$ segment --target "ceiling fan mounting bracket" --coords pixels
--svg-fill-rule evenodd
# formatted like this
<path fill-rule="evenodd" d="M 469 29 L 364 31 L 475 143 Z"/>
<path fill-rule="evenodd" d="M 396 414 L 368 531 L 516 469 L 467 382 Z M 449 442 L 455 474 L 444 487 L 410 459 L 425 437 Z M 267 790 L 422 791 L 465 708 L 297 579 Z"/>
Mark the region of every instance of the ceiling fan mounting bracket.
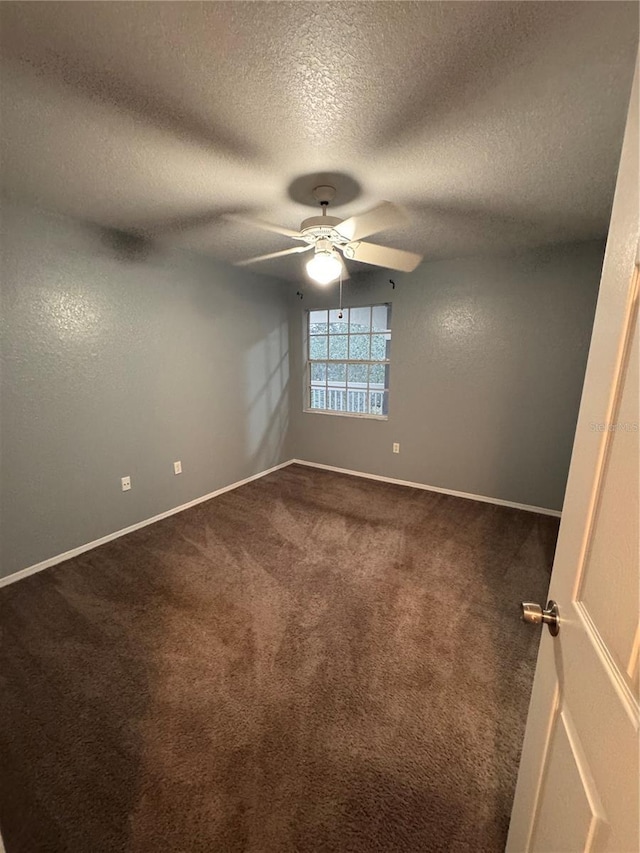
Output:
<path fill-rule="evenodd" d="M 326 207 L 335 198 L 336 190 L 333 186 L 325 185 L 321 185 L 313 188 L 313 195 L 317 202 Z"/>

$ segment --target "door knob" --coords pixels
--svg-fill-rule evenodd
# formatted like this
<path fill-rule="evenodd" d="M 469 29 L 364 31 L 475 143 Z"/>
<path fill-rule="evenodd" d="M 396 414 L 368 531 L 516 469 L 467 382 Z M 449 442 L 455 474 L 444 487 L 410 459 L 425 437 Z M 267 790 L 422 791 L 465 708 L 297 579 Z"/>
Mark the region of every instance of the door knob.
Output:
<path fill-rule="evenodd" d="M 558 635 L 560 626 L 559 610 L 555 601 L 549 600 L 545 610 L 539 604 L 530 602 L 522 602 L 521 604 L 523 621 L 532 624 L 547 624 L 550 633 L 554 637 Z"/>

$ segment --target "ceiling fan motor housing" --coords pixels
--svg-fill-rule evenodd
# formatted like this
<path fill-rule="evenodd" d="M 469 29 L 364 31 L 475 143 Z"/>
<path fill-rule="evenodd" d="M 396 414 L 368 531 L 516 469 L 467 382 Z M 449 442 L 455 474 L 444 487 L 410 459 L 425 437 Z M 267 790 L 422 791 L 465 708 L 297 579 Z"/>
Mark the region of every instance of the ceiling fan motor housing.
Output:
<path fill-rule="evenodd" d="M 350 242 L 334 229 L 344 220 L 340 218 L 327 215 L 327 206 L 335 198 L 336 191 L 334 187 L 322 185 L 317 187 L 313 191 L 314 197 L 323 208 L 321 216 L 313 216 L 306 219 L 301 223 L 300 229 L 301 237 L 308 243 L 317 245 L 319 241 L 330 241 L 331 244 L 341 246 Z"/>
<path fill-rule="evenodd" d="M 300 230 L 302 238 L 310 244 L 314 244 L 319 240 L 326 239 L 330 240 L 333 244 L 340 245 L 345 244 L 349 241 L 335 230 L 335 227 L 340 224 L 343 220 L 339 218 L 326 215 L 324 216 L 316 216 L 307 218 L 301 223 Z"/>

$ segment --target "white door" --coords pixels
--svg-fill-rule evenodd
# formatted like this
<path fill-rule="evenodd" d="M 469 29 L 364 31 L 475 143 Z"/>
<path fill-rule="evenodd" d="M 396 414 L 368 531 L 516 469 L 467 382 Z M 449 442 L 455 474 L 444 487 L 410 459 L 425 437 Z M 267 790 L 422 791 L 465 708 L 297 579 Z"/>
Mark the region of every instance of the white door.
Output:
<path fill-rule="evenodd" d="M 578 423 L 549 594 L 559 607 L 560 632 L 553 638 L 544 625 L 507 845 L 507 853 L 639 852 L 639 738 L 638 667 L 639 650 L 638 461 L 638 290 L 639 280 L 638 71 L 634 83 Z M 523 623 L 522 630 L 541 630 Z"/>

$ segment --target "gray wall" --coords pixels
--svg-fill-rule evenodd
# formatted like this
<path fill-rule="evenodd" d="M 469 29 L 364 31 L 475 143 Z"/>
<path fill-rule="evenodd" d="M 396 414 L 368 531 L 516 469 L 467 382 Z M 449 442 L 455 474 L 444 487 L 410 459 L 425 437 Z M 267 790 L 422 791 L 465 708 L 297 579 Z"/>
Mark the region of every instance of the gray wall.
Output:
<path fill-rule="evenodd" d="M 592 242 L 544 248 L 509 257 L 476 258 L 422 264 L 412 275 L 391 275 L 397 286 L 392 291 L 388 273 L 380 272 L 345 284 L 345 305 L 392 302 L 390 408 L 388 422 L 303 412 L 303 374 L 302 347 L 304 308 L 336 307 L 337 287 L 321 290 L 305 284 L 303 302 L 291 294 L 291 449 L 296 458 L 551 509 L 560 509 L 562 505 L 603 258 L 604 242 Z M 392 454 L 392 442 L 401 442 L 400 455 Z"/>
<path fill-rule="evenodd" d="M 514 256 L 425 263 L 414 274 L 393 276 L 398 286 L 392 291 L 387 272 L 364 275 L 347 283 L 345 303 L 393 302 L 390 413 L 388 422 L 303 413 L 303 310 L 336 305 L 337 287 L 321 290 L 305 283 L 302 303 L 295 295 L 297 288 L 189 253 L 156 249 L 141 257 L 113 245 L 99 229 L 21 207 L 5 205 L 2 228 L 2 364 L 0 410 L 0 577 L 184 503 L 293 457 L 558 510 L 562 503 L 604 250 L 602 242 L 550 247 Z M 131 475 L 133 490 L 122 494 L 119 477 Z M 173 475 L 173 460 L 182 460 L 184 474 Z M 401 454 L 392 454 L 392 442 L 401 442 Z"/>
<path fill-rule="evenodd" d="M 288 411 L 287 295 L 281 283 L 183 252 L 154 252 L 137 260 L 113 246 L 100 231 L 65 219 L 4 205 L 2 236 L 2 345 L 0 509 L 2 543 L 0 577 L 189 501 L 289 458 L 283 447 Z M 129 473 L 133 490 L 122 494 L 119 478 Z M 172 462 L 181 459 L 184 473 L 175 477 Z"/>

